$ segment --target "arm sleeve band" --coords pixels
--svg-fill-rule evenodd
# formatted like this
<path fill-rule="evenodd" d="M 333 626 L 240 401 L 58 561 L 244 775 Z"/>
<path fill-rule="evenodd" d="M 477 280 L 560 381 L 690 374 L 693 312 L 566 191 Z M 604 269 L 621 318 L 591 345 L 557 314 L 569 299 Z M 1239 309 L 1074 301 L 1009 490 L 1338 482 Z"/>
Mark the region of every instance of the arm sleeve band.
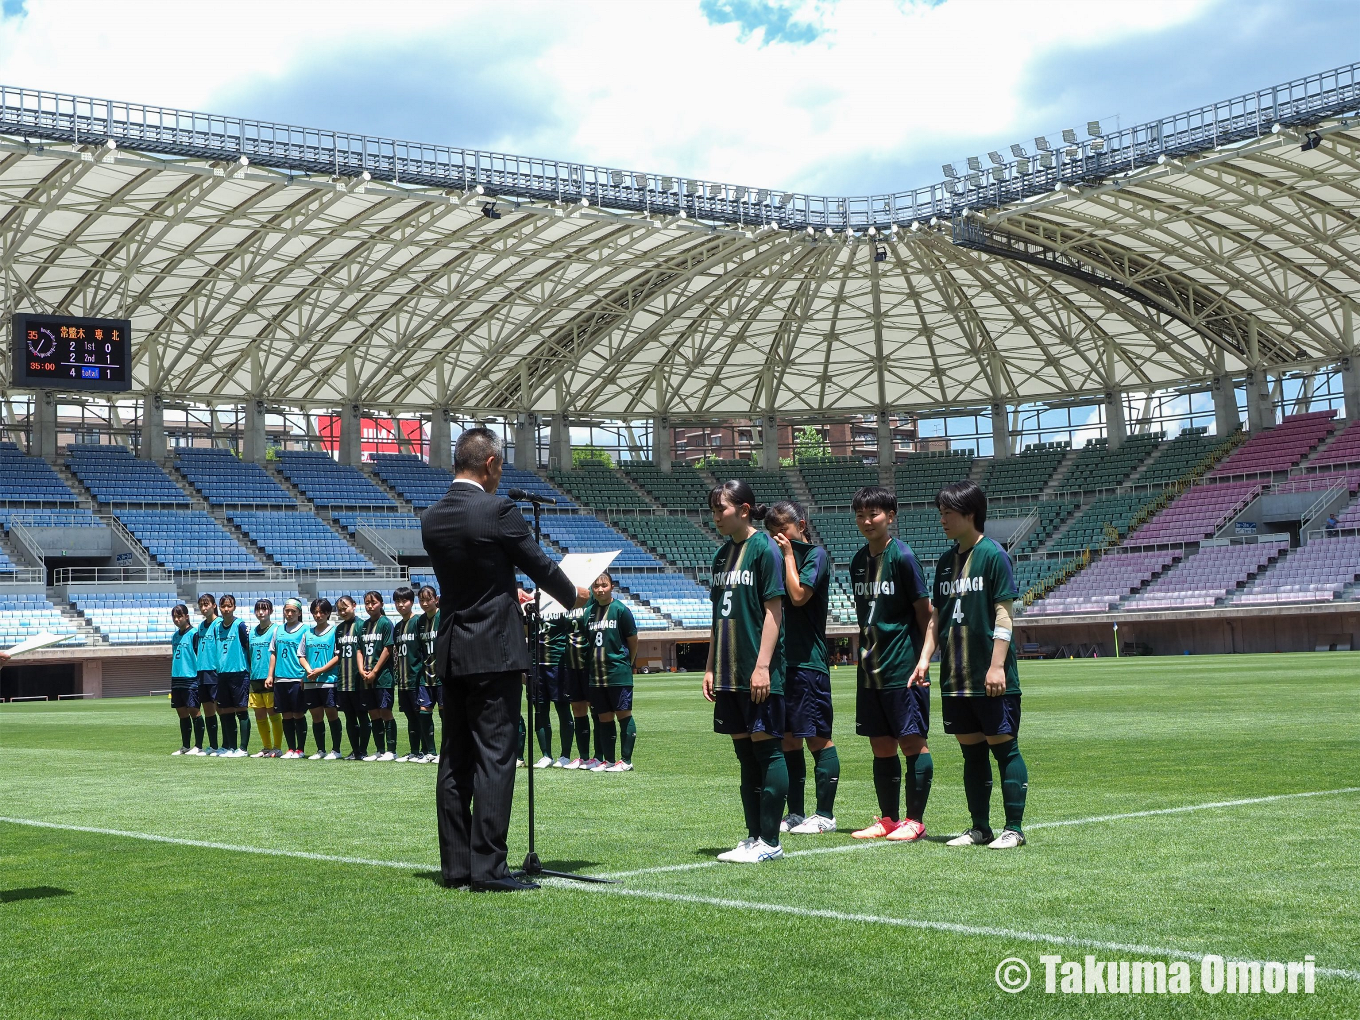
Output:
<path fill-rule="evenodd" d="M 1011 642 L 1013 622 L 1012 615 L 1012 600 L 999 601 L 995 606 L 994 639 Z"/>

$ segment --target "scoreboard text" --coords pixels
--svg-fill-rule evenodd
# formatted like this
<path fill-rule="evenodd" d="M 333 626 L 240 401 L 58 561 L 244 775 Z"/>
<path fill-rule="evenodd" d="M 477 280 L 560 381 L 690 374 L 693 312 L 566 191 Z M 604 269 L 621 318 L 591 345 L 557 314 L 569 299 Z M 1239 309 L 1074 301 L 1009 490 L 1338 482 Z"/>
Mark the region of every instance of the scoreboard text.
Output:
<path fill-rule="evenodd" d="M 96 319 L 19 313 L 14 316 L 14 385 L 75 390 L 130 390 L 130 324 L 128 320 Z"/>

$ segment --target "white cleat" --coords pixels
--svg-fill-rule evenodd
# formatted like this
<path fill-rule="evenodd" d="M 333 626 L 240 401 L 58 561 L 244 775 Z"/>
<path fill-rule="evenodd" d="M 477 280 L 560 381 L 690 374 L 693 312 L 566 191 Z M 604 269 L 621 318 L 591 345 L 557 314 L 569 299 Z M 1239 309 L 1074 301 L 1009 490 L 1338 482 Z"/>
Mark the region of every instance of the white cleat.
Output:
<path fill-rule="evenodd" d="M 534 763 L 534 768 L 539 769 L 553 767 L 554 761 L 551 757 L 544 755 L 539 760 Z"/>
<path fill-rule="evenodd" d="M 716 859 L 721 862 L 741 862 L 744 855 L 760 840 L 756 837 L 747 837 L 739 842 L 736 847 L 731 850 L 718 854 Z"/>
<path fill-rule="evenodd" d="M 268 749 L 258 751 L 249 757 L 255 758 L 270 757 Z"/>
<path fill-rule="evenodd" d="M 571 760 L 565 756 L 561 756 L 552 763 L 552 767 L 557 768 L 565 768 L 569 766 Z"/>
<path fill-rule="evenodd" d="M 785 855 L 781 844 L 771 845 L 761 840 L 756 841 L 739 860 L 740 863 L 760 863 L 781 858 Z"/>
<path fill-rule="evenodd" d="M 390 751 L 386 751 L 377 757 L 377 760 L 386 762 L 395 761 L 396 757 L 394 753 Z"/>
<path fill-rule="evenodd" d="M 184 753 L 189 756 L 206 756 L 206 752 L 200 747 L 193 747 Z"/>
<path fill-rule="evenodd" d="M 307 757 L 307 760 L 322 760 L 325 756 L 323 753 L 318 751 L 318 752 L 312 754 Z"/>
<path fill-rule="evenodd" d="M 582 768 L 584 764 L 584 760 L 578 757 L 570 760 L 570 761 L 561 767 L 567 770 L 578 770 Z"/>
<path fill-rule="evenodd" d="M 369 754 L 362 757 L 361 760 L 365 762 L 371 762 L 379 760 L 379 756 L 375 753 Z"/>
<path fill-rule="evenodd" d="M 578 766 L 578 770 L 591 771 L 595 771 L 598 766 L 602 764 L 600 760 L 592 758 L 584 761 Z"/>
<path fill-rule="evenodd" d="M 792 834 L 819 834 L 836 832 L 836 822 L 834 818 L 830 818 L 817 814 L 815 814 L 806 818 L 800 823 L 787 830 Z"/>
<path fill-rule="evenodd" d="M 171 756 L 189 755 L 190 749 L 187 747 L 183 747 L 172 752 L 171 751 Z"/>
<path fill-rule="evenodd" d="M 800 824 L 805 820 L 805 816 L 796 814 L 790 813 L 781 820 L 780 831 L 786 833 L 792 831 L 794 827 Z"/>
<path fill-rule="evenodd" d="M 328 752 L 324 755 L 323 760 L 340 760 L 341 756 L 338 751 L 333 750 Z"/>
<path fill-rule="evenodd" d="M 988 845 L 995 840 L 981 830 L 972 828 L 946 842 L 946 846 L 955 847 L 963 847 L 981 845 Z"/>
<path fill-rule="evenodd" d="M 440 760 L 440 757 L 437 753 L 431 756 L 427 756 L 427 759 L 434 764 L 438 764 Z"/>
<path fill-rule="evenodd" d="M 992 849 L 1010 849 L 1025 845 L 1026 840 L 1022 833 L 1012 830 L 1006 829 L 994 840 L 987 845 Z"/>
<path fill-rule="evenodd" d="M 598 762 L 590 768 L 590 772 L 604 772 L 609 770 L 614 763 L 602 760 Z"/>
<path fill-rule="evenodd" d="M 633 771 L 633 765 L 625 761 L 621 760 L 606 767 L 603 771 L 613 773 L 628 772 Z"/>

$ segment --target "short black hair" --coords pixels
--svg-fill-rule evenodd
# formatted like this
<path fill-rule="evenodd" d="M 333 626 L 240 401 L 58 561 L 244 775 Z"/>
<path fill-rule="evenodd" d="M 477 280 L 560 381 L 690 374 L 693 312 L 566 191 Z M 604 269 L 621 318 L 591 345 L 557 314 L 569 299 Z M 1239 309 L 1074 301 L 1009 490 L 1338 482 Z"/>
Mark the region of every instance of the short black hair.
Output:
<path fill-rule="evenodd" d="M 598 575 L 595 580 L 596 581 L 603 577 L 609 580 L 611 588 L 616 587 L 614 579 L 609 571 L 605 570 Z"/>
<path fill-rule="evenodd" d="M 174 618 L 182 616 L 187 618 L 189 614 L 189 610 L 185 604 L 180 603 L 173 606 L 171 610 L 172 618 Z"/>
<path fill-rule="evenodd" d="M 416 593 L 408 586 L 401 586 L 394 591 L 392 597 L 394 602 L 399 601 L 415 602 L 416 598 Z"/>
<path fill-rule="evenodd" d="M 809 534 L 806 527 L 807 519 L 807 512 L 800 503 L 792 500 L 781 500 L 769 506 L 764 520 L 767 530 L 780 528 L 790 523 L 795 525 L 806 538 Z"/>
<path fill-rule="evenodd" d="M 433 586 L 426 584 L 428 585 L 422 585 L 417 594 L 422 595 L 428 591 L 433 597 L 438 598 L 438 591 Z"/>
<path fill-rule="evenodd" d="M 984 490 L 974 482 L 966 479 L 945 486 L 938 494 L 935 500 L 935 506 L 941 510 L 951 510 L 972 518 L 975 527 L 979 532 L 983 531 L 987 516 L 987 500 Z"/>
<path fill-rule="evenodd" d="M 226 593 L 221 596 L 219 600 L 219 605 L 224 604 L 229 600 L 233 606 L 236 606 L 237 602 L 235 596 L 229 593 Z"/>
<path fill-rule="evenodd" d="M 257 612 L 262 609 L 270 613 L 272 613 L 274 606 L 271 600 L 267 598 L 262 598 L 257 600 L 254 607 Z"/>
<path fill-rule="evenodd" d="M 488 428 L 478 426 L 464 431 L 457 440 L 454 451 L 454 472 L 463 472 L 481 469 L 489 457 L 502 458 L 502 444 L 500 438 Z"/>
<path fill-rule="evenodd" d="M 332 613 L 333 607 L 329 599 L 322 597 L 318 597 L 311 602 L 310 607 L 310 611 L 314 613 L 319 611 L 328 616 Z"/>
<path fill-rule="evenodd" d="M 215 597 L 209 593 L 205 592 L 199 594 L 196 600 L 196 604 L 201 606 L 205 601 L 214 606 L 217 604 Z"/>
<path fill-rule="evenodd" d="M 895 514 L 898 512 L 898 500 L 894 493 L 884 487 L 875 485 L 861 487 L 853 496 L 851 505 L 854 512 L 858 512 L 865 509 L 878 510 Z"/>
<path fill-rule="evenodd" d="M 341 603 L 349 604 L 352 607 L 356 605 L 355 599 L 351 595 L 343 594 L 336 599 L 336 607 L 338 608 Z"/>
<path fill-rule="evenodd" d="M 364 602 L 366 603 L 370 597 L 376 598 L 380 604 L 385 604 L 383 596 L 378 590 L 369 590 L 364 593 L 363 598 Z"/>

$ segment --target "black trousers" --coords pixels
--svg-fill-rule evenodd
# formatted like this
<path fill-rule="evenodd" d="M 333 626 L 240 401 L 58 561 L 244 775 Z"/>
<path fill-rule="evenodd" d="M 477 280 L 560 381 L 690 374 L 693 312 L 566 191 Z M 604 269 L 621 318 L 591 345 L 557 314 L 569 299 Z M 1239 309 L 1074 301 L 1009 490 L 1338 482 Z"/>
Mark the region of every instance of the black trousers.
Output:
<path fill-rule="evenodd" d="M 448 677 L 444 682 L 444 724 L 437 785 L 437 806 L 442 875 L 446 884 L 455 885 L 507 877 L 507 839 L 515 781 L 519 739 L 518 734 L 523 673 L 516 671 Z"/>

